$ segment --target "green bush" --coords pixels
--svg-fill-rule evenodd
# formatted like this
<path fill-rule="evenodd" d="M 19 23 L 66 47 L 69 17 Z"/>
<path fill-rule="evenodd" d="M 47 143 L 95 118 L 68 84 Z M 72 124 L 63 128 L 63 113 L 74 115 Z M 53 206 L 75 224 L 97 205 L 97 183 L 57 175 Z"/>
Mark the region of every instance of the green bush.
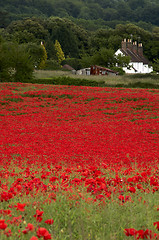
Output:
<path fill-rule="evenodd" d="M 10 42 L 6 42 L 1 44 L 0 45 L 0 80 L 3 81 L 23 81 L 27 79 L 31 79 L 33 78 L 33 74 L 34 66 L 32 59 L 29 53 L 24 45 L 20 45 Z"/>
<path fill-rule="evenodd" d="M 40 68 L 40 65 L 41 63 L 43 59 L 45 64 L 46 56 L 46 52 L 42 45 L 39 45 L 35 43 L 30 42 L 30 43 L 25 44 L 26 49 L 29 53 L 31 56 L 34 63 L 34 67 L 37 69 Z"/>
<path fill-rule="evenodd" d="M 118 67 L 112 67 L 111 69 L 119 73 L 117 74 L 120 75 L 124 75 L 125 73 L 125 72 L 122 68 Z"/>
<path fill-rule="evenodd" d="M 159 79 L 159 74 L 149 73 L 145 74 L 135 74 L 129 75 L 129 78 L 136 79 L 145 79 L 149 78 L 154 79 Z"/>
<path fill-rule="evenodd" d="M 43 83 L 47 84 L 62 85 L 66 85 L 83 86 L 102 86 L 104 83 L 104 81 L 96 82 L 96 81 L 84 79 L 76 78 L 67 77 L 63 76 L 64 77 L 57 77 L 49 79 L 39 79 L 33 80 L 34 82 L 37 81 L 36 84 L 37 82 L 42 84 Z"/>
<path fill-rule="evenodd" d="M 82 66 L 80 62 L 80 59 L 74 58 L 66 58 L 62 63 L 62 65 L 66 65 L 65 64 L 69 65 L 76 70 L 80 69 L 81 67 L 82 69 Z"/>
<path fill-rule="evenodd" d="M 47 70 L 57 70 L 61 69 L 61 67 L 59 63 L 55 60 L 53 59 L 49 59 L 51 60 L 46 60 L 46 63 L 44 69 Z"/>

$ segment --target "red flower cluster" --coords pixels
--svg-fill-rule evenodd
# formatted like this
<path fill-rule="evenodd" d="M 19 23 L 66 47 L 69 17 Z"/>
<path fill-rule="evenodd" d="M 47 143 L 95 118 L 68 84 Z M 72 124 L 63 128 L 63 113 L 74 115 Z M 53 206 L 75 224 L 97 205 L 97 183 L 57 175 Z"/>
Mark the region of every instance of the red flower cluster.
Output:
<path fill-rule="evenodd" d="M 155 240 L 159 239 L 159 234 L 155 233 L 154 233 L 150 230 L 148 229 L 144 231 L 145 230 L 137 230 L 133 228 L 128 228 L 130 229 L 125 229 L 124 231 L 126 236 L 134 236 L 135 239 L 157 239 Z"/>
<path fill-rule="evenodd" d="M 47 230 L 47 229 L 40 227 L 40 229 L 39 227 L 37 231 L 37 235 L 40 239 L 40 237 L 44 237 L 42 238 L 45 240 L 51 239 L 51 233 L 50 235 L 48 231 Z"/>
<path fill-rule="evenodd" d="M 21 227 L 30 203 L 24 200 L 14 203 L 15 199 L 20 199 L 24 196 L 34 199 L 35 196 L 43 196 L 43 204 L 49 204 L 57 200 L 57 194 L 65 192 L 71 205 L 73 201 L 77 207 L 81 199 L 87 202 L 105 204 L 115 196 L 115 201 L 121 207 L 125 207 L 127 203 L 133 203 L 135 196 L 140 202 L 147 203 L 137 194 L 155 194 L 159 189 L 159 171 L 158 124 L 159 90 L 86 87 L 64 86 L 47 86 L 16 83 L 0 83 L 0 102 L 1 106 L 0 113 L 1 118 L 0 131 L 0 166 L 0 202 L 9 208 L 0 209 L 1 218 L 0 223 L 0 230 L 8 237 L 12 235 L 9 225 Z M 45 213 L 36 201 L 36 212 L 33 216 L 37 225 L 28 223 L 19 234 L 34 234 L 30 240 L 45 239 L 51 239 L 51 235 L 46 228 L 55 223 L 53 219 L 46 219 Z M 126 236 L 133 236 L 137 239 L 159 239 L 158 234 L 148 230 L 137 230 L 133 228 L 128 228 L 124 231 Z M 154 223 L 155 230 L 159 231 L 159 223 L 157 218 Z M 79 190 L 83 188 L 87 190 L 85 195 Z M 15 211 L 21 215 L 13 215 Z"/>

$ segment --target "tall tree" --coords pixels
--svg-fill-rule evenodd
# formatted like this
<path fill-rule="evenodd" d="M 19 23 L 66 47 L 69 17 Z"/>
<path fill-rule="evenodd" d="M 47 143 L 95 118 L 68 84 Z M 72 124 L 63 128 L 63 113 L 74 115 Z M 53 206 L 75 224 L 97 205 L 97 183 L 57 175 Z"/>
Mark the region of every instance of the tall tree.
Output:
<path fill-rule="evenodd" d="M 60 65 L 62 61 L 65 60 L 65 57 L 60 44 L 57 39 L 55 42 L 55 47 L 56 55 L 59 63 Z"/>
<path fill-rule="evenodd" d="M 42 41 L 41 44 L 43 50 L 43 54 L 41 58 L 40 62 L 38 66 L 39 69 L 43 69 L 45 66 L 47 58 L 47 53 L 44 45 Z"/>

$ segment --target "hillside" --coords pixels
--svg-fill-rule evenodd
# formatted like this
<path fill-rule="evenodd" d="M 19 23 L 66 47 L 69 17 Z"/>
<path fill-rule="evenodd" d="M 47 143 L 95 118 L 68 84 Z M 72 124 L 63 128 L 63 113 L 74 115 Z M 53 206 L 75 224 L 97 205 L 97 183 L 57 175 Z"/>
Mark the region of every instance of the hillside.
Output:
<path fill-rule="evenodd" d="M 150 28 L 151 23 L 153 25 L 159 26 L 159 1 L 157 0 L 100 0 L 37 0 L 0 0 L 0 27 L 4 27 L 8 25 L 12 20 L 22 19 L 26 17 L 48 17 L 52 16 L 65 17 L 73 19 L 96 20 L 100 19 L 99 25 L 107 25 L 112 27 L 118 23 L 125 21 L 137 23 L 144 28 Z M 87 24 L 84 25 L 87 27 Z"/>

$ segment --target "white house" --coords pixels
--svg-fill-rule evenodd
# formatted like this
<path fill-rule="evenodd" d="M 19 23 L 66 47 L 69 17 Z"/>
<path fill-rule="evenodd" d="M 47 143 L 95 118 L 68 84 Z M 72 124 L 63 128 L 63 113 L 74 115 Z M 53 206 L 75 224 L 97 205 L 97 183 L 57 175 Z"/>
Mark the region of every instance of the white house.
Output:
<path fill-rule="evenodd" d="M 120 54 L 122 55 L 120 56 L 128 56 L 130 57 L 130 61 L 129 66 L 125 67 L 123 67 L 123 70 L 127 73 L 133 74 L 136 73 L 149 73 L 153 71 L 152 65 L 151 67 L 149 64 L 149 63 L 148 59 L 145 58 L 143 54 L 143 50 L 142 43 L 141 43 L 137 45 L 137 43 L 136 41 L 132 43 L 131 39 L 128 39 L 128 42 L 125 38 L 123 42 L 122 40 L 121 49 L 118 49 L 115 53 L 116 56 Z"/>

